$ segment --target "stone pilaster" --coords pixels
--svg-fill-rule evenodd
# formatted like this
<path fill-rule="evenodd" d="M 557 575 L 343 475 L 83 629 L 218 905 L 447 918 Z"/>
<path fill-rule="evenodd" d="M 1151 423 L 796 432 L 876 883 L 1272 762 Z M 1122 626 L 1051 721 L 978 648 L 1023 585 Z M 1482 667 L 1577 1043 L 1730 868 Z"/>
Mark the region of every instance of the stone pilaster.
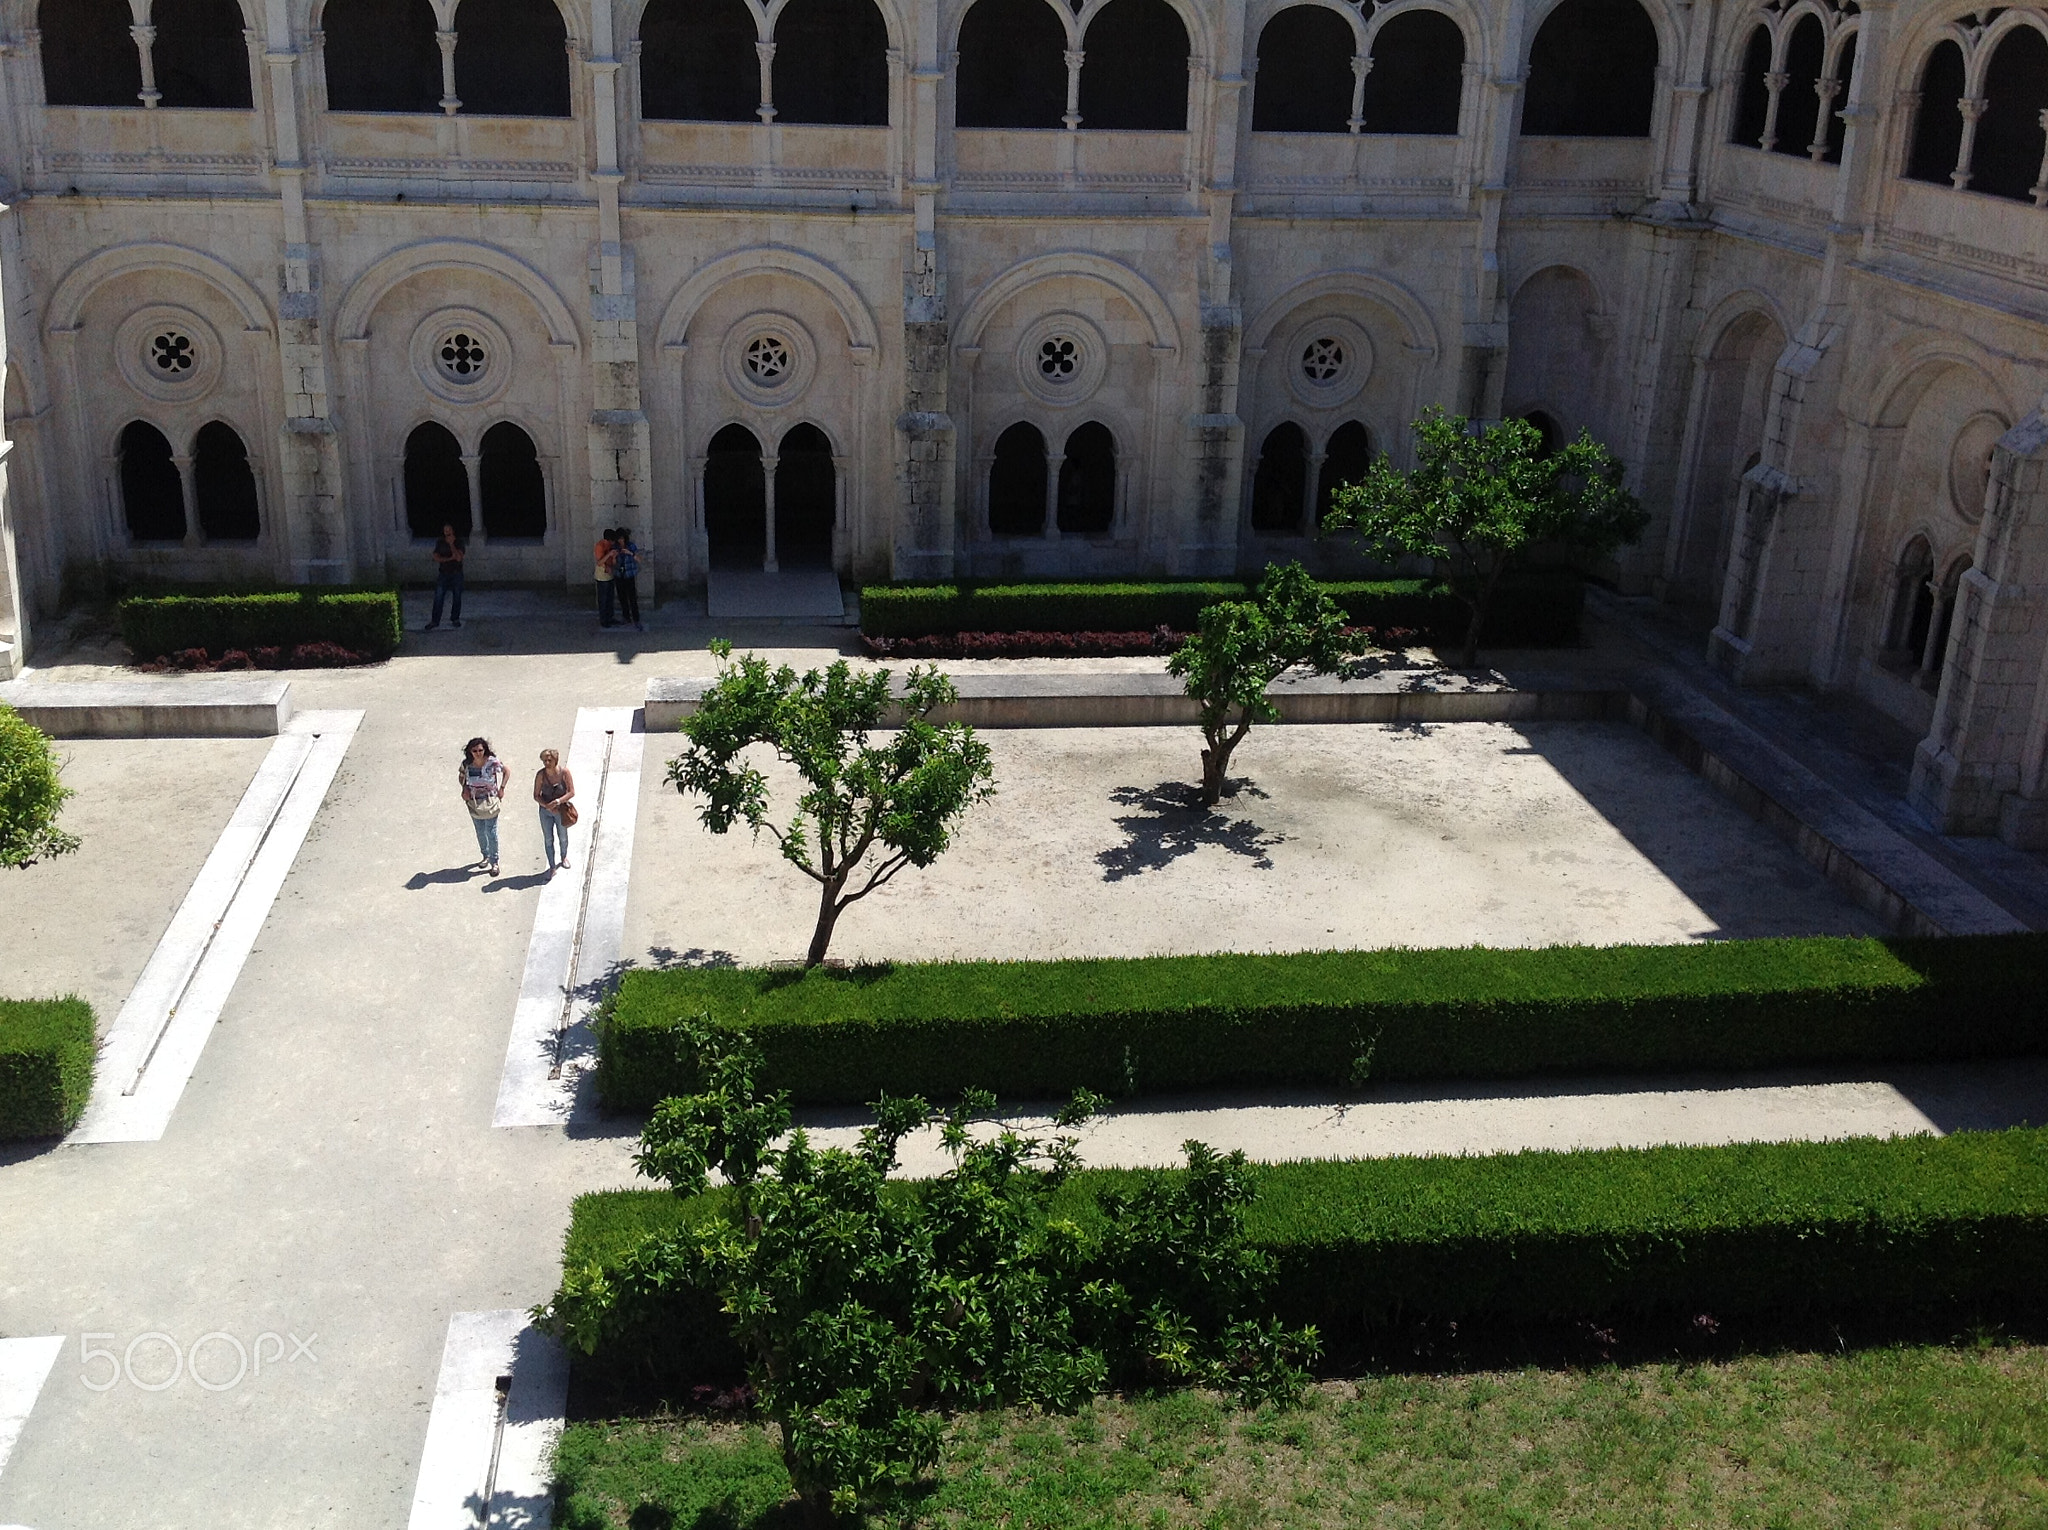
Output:
<path fill-rule="evenodd" d="M 904 579 L 948 579 L 956 572 L 956 432 L 949 410 L 950 326 L 947 322 L 943 273 L 939 271 L 935 241 L 919 235 L 905 277 L 904 370 L 904 409 L 896 420 L 898 516 L 892 552 L 892 575 Z"/>
<path fill-rule="evenodd" d="M 1172 550 L 1172 573 L 1185 576 L 1225 574 L 1234 571 L 1238 553 L 1238 510 L 1244 426 L 1236 411 L 1242 319 L 1236 306 L 1217 304 L 1203 307 L 1196 378 L 1196 409 L 1187 420 L 1184 449 L 1188 462 L 1188 503 L 1176 521 L 1179 538 Z"/>
<path fill-rule="evenodd" d="M 2029 848 L 2048 848 L 2048 793 L 2043 790 L 2041 678 L 2044 649 L 2048 649 L 2048 418 L 2039 409 L 2006 434 L 1994 448 L 1988 502 L 1973 565 L 1961 581 L 1933 724 L 1916 752 L 1910 798 L 1946 834 L 2001 834 Z"/>

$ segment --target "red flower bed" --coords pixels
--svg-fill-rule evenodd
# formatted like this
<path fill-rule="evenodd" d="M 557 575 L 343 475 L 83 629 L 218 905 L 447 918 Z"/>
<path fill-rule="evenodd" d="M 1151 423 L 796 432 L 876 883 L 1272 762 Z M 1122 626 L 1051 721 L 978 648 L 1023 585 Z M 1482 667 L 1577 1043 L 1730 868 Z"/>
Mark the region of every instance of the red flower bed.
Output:
<path fill-rule="evenodd" d="M 867 652 L 876 657 L 895 659 L 945 659 L 1067 657 L 1083 658 L 1166 655 L 1178 648 L 1190 634 L 1163 627 L 1147 632 L 1084 631 L 1080 632 L 961 632 L 915 637 L 874 637 L 863 634 L 861 640 Z M 1399 647 L 1418 635 L 1410 628 L 1389 628 L 1382 632 L 1368 627 L 1347 629 L 1375 647 Z"/>
<path fill-rule="evenodd" d="M 258 646 L 250 649 L 227 649 L 216 657 L 205 648 L 191 648 L 136 664 L 136 668 L 149 673 L 193 673 L 279 669 L 336 668 L 379 662 L 375 655 L 324 640 L 298 644 L 290 648 Z"/>

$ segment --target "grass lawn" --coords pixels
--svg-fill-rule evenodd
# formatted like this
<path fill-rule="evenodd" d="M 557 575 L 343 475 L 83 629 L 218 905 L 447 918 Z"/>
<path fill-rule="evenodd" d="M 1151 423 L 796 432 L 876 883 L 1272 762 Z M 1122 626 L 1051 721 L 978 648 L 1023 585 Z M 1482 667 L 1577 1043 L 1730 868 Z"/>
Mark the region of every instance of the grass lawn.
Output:
<path fill-rule="evenodd" d="M 2048 1346 L 1992 1345 L 1964 1348 L 1905 1346 L 1835 1355 L 1789 1354 L 1707 1363 L 1372 1378 L 1318 1385 L 1300 1410 L 1247 1413 L 1204 1393 L 1102 1399 L 1073 1417 L 1010 1413 L 962 1416 L 951 1431 L 936 1487 L 901 1524 L 1075 1530 L 1091 1527 L 1512 1527 L 1926 1527 L 1930 1530 L 2048 1525 Z M 668 1419 L 572 1424 L 557 1453 L 565 1530 L 727 1530 L 796 1527 L 774 1436 L 756 1425 Z"/>

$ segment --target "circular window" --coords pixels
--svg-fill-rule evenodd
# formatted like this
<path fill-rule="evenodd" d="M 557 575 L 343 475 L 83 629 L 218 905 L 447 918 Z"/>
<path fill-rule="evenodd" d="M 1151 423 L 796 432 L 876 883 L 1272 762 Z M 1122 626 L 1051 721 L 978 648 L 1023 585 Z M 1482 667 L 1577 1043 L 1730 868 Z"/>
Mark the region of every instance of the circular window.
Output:
<path fill-rule="evenodd" d="M 1018 376 L 1025 390 L 1048 404 L 1063 406 L 1080 403 L 1094 393 L 1105 375 L 1109 348 L 1100 331 L 1088 320 L 1070 313 L 1048 315 L 1026 329 L 1017 352 Z"/>
<path fill-rule="evenodd" d="M 759 387 L 770 389 L 779 388 L 794 371 L 794 356 L 788 343 L 779 335 L 769 334 L 756 337 L 746 344 L 743 351 L 743 366 L 749 378 Z"/>
<path fill-rule="evenodd" d="M 1312 408 L 1331 408 L 1343 404 L 1360 390 L 1371 370 L 1372 350 L 1364 331 L 1349 319 L 1331 315 L 1314 321 L 1296 333 L 1283 353 L 1288 359 L 1288 380 L 1296 397 Z"/>
<path fill-rule="evenodd" d="M 445 377 L 458 384 L 472 384 L 480 380 L 488 365 L 489 350 L 482 338 L 468 329 L 456 329 L 445 334 L 434 348 L 436 365 Z"/>
<path fill-rule="evenodd" d="M 209 392 L 219 378 L 223 349 L 215 330 L 195 312 L 168 305 L 156 305 L 130 314 L 116 332 L 114 360 L 120 373 L 139 393 L 168 402 L 191 401 Z"/>

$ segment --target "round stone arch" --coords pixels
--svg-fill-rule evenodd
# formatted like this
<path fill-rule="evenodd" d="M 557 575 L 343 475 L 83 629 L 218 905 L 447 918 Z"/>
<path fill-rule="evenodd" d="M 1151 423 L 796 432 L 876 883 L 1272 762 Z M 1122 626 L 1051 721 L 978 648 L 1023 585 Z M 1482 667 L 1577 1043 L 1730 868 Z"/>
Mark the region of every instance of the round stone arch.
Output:
<path fill-rule="evenodd" d="M 1343 0 L 1259 0 L 1247 13 L 1245 28 L 1245 52 L 1247 64 L 1255 65 L 1260 41 L 1266 26 L 1282 12 L 1305 6 L 1331 11 L 1345 20 L 1354 37 L 1354 53 L 1362 55 L 1369 50 L 1370 22 L 1361 16 L 1359 9 Z"/>
<path fill-rule="evenodd" d="M 1333 270 L 1299 281 L 1270 300 L 1243 332 L 1243 346 L 1246 351 L 1264 350 L 1281 323 L 1314 302 L 1340 297 L 1366 300 L 1392 312 L 1400 323 L 1403 345 L 1425 365 L 1441 355 L 1440 334 L 1426 304 L 1405 286 L 1379 273 L 1361 270 Z"/>
<path fill-rule="evenodd" d="M 469 269 L 495 276 L 521 291 L 538 311 L 551 346 L 580 350 L 580 336 L 571 310 L 544 275 L 524 261 L 494 246 L 463 240 L 430 240 L 396 249 L 371 264 L 352 283 L 337 312 L 336 334 L 342 341 L 360 341 L 369 338 L 371 318 L 385 297 L 402 283 L 416 276 L 439 271 Z"/>
<path fill-rule="evenodd" d="M 1703 363 L 1712 359 L 1723 338 L 1733 326 L 1753 314 L 1760 314 L 1773 324 L 1781 335 L 1790 336 L 1793 332 L 1778 301 L 1760 288 L 1744 287 L 1729 291 L 1715 303 L 1697 331 L 1691 349 L 1693 360 Z"/>
<path fill-rule="evenodd" d="M 1186 27 L 1190 48 L 1190 63 L 1202 64 L 1215 58 L 1213 30 L 1206 15 L 1187 0 L 1164 0 Z M 1110 4 L 1112 0 L 1087 0 L 1073 16 L 1069 36 L 1080 40 L 1073 43 L 1076 48 L 1084 47 L 1087 27 L 1098 13 Z"/>
<path fill-rule="evenodd" d="M 1378 7 L 1362 22 L 1363 52 L 1368 56 L 1380 30 L 1390 21 L 1416 11 L 1434 11 L 1450 19 L 1458 28 L 1464 39 L 1466 70 L 1491 70 L 1493 37 L 1482 16 L 1461 0 L 1395 0 L 1395 3 Z"/>
<path fill-rule="evenodd" d="M 1169 306 L 1155 287 L 1135 269 L 1107 257 L 1083 251 L 1060 251 L 1029 258 L 1004 270 L 982 286 L 965 308 L 955 327 L 955 347 L 978 346 L 991 319 L 1006 305 L 1029 288 L 1054 278 L 1080 278 L 1105 284 L 1139 311 L 1150 333 L 1150 343 L 1156 348 L 1176 351 L 1180 348 L 1179 330 Z"/>
<path fill-rule="evenodd" d="M 1659 87 L 1653 110 L 1651 136 L 1655 138 L 1665 115 L 1664 96 L 1668 90 L 1674 62 L 1681 54 L 1684 35 L 1673 14 L 1670 0 L 1636 0 L 1651 22 L 1658 44 L 1656 75 Z M 1520 63 L 1526 70 L 1528 53 L 1543 25 L 1566 0 L 1543 0 L 1540 5 L 1532 7 L 1524 19 Z"/>
<path fill-rule="evenodd" d="M 879 350 L 879 330 L 872 312 L 850 281 L 826 263 L 809 254 L 783 246 L 769 245 L 734 251 L 699 268 L 681 284 L 664 309 L 656 333 L 657 344 L 666 347 L 690 343 L 690 324 L 714 291 L 729 282 L 747 275 L 779 274 L 797 278 L 818 289 L 832 305 L 845 329 L 846 341 L 857 363 L 868 361 Z"/>
<path fill-rule="evenodd" d="M 45 328 L 52 333 L 76 328 L 91 294 L 109 281 L 145 269 L 174 269 L 195 277 L 216 289 L 234 308 L 243 321 L 245 332 L 268 334 L 273 327 L 269 306 L 255 285 L 218 258 L 206 252 L 173 244 L 144 241 L 110 247 L 81 260 L 61 278 L 45 309 Z"/>

